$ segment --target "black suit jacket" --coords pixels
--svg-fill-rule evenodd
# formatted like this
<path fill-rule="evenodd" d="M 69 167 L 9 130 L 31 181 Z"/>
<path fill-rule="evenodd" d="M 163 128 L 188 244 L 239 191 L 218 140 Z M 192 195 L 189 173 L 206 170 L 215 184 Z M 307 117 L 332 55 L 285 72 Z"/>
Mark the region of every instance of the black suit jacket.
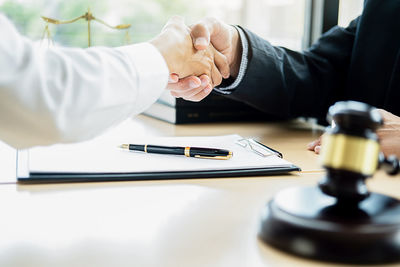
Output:
<path fill-rule="evenodd" d="M 347 28 L 335 27 L 326 33 L 309 49 L 301 53 L 280 47 L 276 47 L 247 30 L 244 30 L 249 42 L 249 64 L 243 80 L 229 97 L 245 102 L 265 112 L 284 118 L 307 116 L 324 118 L 330 105 L 340 100 L 355 100 L 365 102 L 377 107 L 385 109 L 399 116 L 400 112 L 400 0 L 367 0 L 364 5 L 364 9 L 362 15 L 353 21 Z"/>

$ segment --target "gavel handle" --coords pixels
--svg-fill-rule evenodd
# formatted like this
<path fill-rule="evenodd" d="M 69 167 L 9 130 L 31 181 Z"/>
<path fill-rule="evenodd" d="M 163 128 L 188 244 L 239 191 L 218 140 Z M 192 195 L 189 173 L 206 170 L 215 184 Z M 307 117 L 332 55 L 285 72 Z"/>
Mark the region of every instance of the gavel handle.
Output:
<path fill-rule="evenodd" d="M 387 157 L 384 156 L 383 153 L 380 153 L 379 158 L 379 168 L 383 169 L 387 174 L 391 175 L 395 175 L 399 173 L 400 171 L 400 162 L 398 158 L 394 155 L 391 155 Z"/>

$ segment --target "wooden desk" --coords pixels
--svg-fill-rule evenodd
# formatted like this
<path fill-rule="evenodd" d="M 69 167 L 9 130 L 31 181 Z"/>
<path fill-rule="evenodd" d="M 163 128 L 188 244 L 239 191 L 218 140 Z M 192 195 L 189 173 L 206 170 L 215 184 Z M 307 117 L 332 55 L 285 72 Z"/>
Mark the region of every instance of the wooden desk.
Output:
<path fill-rule="evenodd" d="M 260 242 L 257 237 L 260 210 L 274 194 L 285 187 L 315 184 L 323 172 L 303 173 L 283 176 L 155 181 L 30 185 L 20 185 L 6 182 L 13 179 L 14 151 L 2 145 L 0 149 L 2 159 L 8 163 L 7 167 L 1 166 L 0 203 L 0 266 L 158 266 L 188 267 L 203 266 L 254 267 L 263 266 L 338 266 L 303 259 L 280 252 Z M 307 143 L 317 137 L 319 133 L 303 128 L 297 124 L 271 124 L 263 123 L 174 126 L 144 117 L 140 117 L 123 124 L 100 138 L 113 138 L 130 135 L 164 135 L 168 136 L 199 135 L 219 135 L 237 133 L 245 137 L 255 137 L 283 152 L 286 158 L 306 170 L 318 170 L 317 156 L 305 149 Z M 398 182 L 381 174 L 369 184 L 374 190 L 400 197 Z"/>

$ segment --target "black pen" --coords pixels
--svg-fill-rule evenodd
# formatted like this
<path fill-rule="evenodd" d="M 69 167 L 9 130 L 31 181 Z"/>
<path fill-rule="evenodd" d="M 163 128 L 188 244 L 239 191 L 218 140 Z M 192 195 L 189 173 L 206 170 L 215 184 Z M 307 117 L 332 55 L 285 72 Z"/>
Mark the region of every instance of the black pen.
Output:
<path fill-rule="evenodd" d="M 189 147 L 167 146 L 150 145 L 144 144 L 146 145 L 132 144 L 122 144 L 119 148 L 126 149 L 136 151 L 141 151 L 147 153 L 165 154 L 174 155 L 183 155 L 187 157 L 191 157 L 209 159 L 216 159 L 225 160 L 229 159 L 233 156 L 232 152 L 227 150 L 214 148 Z"/>

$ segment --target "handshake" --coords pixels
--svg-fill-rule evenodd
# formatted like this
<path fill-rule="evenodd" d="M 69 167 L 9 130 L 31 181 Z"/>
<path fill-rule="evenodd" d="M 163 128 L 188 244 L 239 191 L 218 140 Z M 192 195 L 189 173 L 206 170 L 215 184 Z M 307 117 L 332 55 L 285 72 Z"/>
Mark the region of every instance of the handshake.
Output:
<path fill-rule="evenodd" d="M 182 98 L 193 101 L 199 101 L 206 97 L 212 90 L 216 86 L 220 85 L 223 78 L 233 77 L 237 76 L 240 64 L 241 56 L 241 48 L 238 31 L 234 28 L 213 18 L 207 18 L 190 27 L 186 26 L 181 17 L 175 16 L 168 21 L 159 35 L 150 41 L 159 51 L 166 61 L 170 74 L 168 88 L 173 96 Z"/>

